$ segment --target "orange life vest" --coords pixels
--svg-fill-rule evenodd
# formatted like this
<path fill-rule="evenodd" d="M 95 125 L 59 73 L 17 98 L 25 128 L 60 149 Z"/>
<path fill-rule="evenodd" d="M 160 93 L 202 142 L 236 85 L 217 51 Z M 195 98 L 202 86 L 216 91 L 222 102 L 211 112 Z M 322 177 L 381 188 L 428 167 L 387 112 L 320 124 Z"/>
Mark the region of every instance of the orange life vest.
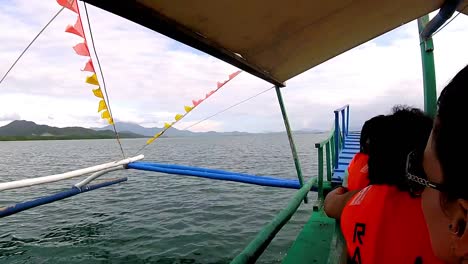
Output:
<path fill-rule="evenodd" d="M 421 199 L 411 197 L 408 193 L 400 191 L 395 186 L 379 185 L 370 185 L 354 195 L 343 210 L 341 218 L 341 227 L 347 246 L 350 263 L 368 264 L 405 263 L 411 264 L 416 263 L 426 264 L 431 263 L 443 263 L 435 257 L 431 247 L 429 235 L 421 207 Z"/>
<path fill-rule="evenodd" d="M 350 191 L 363 189 L 369 185 L 368 172 L 368 154 L 358 153 L 353 157 L 348 167 L 348 183 L 347 187 Z"/>

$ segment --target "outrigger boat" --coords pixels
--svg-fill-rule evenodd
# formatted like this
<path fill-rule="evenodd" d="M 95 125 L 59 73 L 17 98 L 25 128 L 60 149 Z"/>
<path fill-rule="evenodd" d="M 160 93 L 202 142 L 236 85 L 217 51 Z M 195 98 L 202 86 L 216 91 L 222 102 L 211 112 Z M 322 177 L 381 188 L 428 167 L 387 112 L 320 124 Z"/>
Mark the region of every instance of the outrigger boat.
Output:
<path fill-rule="evenodd" d="M 318 171 L 316 177 L 304 180 L 281 93 L 286 81 L 326 61 L 363 43 L 413 20 L 418 20 L 423 71 L 424 107 L 427 114 L 434 115 L 436 110 L 436 90 L 432 35 L 457 12 L 468 15 L 468 0 L 420 0 L 302 1 L 288 2 L 275 0 L 263 1 L 224 1 L 124 0 L 115 1 L 93 0 L 81 0 L 87 3 L 127 19 L 215 57 L 274 85 L 283 117 L 295 164 L 298 180 L 290 180 L 209 169 L 170 164 L 139 162 L 144 156 L 139 155 L 121 160 L 61 174 L 9 182 L 0 183 L 0 191 L 54 182 L 88 174 L 92 175 L 62 192 L 0 209 L 0 218 L 84 192 L 122 182 L 128 179 L 109 180 L 96 184 L 90 183 L 105 174 L 118 169 L 133 169 L 185 175 L 283 188 L 298 189 L 287 206 L 267 225 L 262 229 L 254 239 L 231 263 L 252 263 L 256 261 L 282 227 L 287 223 L 302 202 L 308 202 L 307 195 L 311 190 L 318 193 L 310 218 L 283 259 L 283 263 L 346 263 L 346 252 L 339 226 L 336 222 L 325 215 L 322 204 L 325 194 L 335 186 L 341 185 L 349 162 L 359 148 L 359 131 L 349 131 L 349 105 L 345 106 L 334 111 L 335 118 L 334 127 L 327 139 L 314 145 L 318 151 Z M 57 0 L 59 4 L 77 13 L 79 18 L 76 24 L 67 28 L 68 32 L 84 37 L 85 42 L 74 47 L 78 55 L 89 56 L 88 40 L 84 33 L 79 10 L 76 0 Z M 95 96 L 100 98 L 99 108 L 104 119 L 113 124 L 112 114 L 100 87 L 100 82 L 95 73 L 88 78 L 87 82 L 98 87 L 93 91 Z M 175 123 L 196 107 L 202 100 L 195 100 L 191 106 L 185 106 L 186 114 L 175 116 L 175 121 L 148 141 L 149 145 Z M 94 73 L 93 60 L 89 60 L 84 70 Z M 218 84 L 218 89 L 237 75 L 236 71 L 227 81 Z M 438 10 L 437 14 L 431 21 L 428 14 Z"/>

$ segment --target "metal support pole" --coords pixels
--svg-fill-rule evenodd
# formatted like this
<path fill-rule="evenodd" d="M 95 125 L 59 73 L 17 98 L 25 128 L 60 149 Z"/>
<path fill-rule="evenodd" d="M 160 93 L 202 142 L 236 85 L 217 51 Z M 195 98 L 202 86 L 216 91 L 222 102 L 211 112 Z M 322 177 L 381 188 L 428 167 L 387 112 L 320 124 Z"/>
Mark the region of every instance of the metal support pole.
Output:
<path fill-rule="evenodd" d="M 434 49 L 433 42 L 432 38 L 424 39 L 420 36 L 420 44 L 422 64 L 423 74 L 424 96 L 424 109 L 427 114 L 432 117 L 435 117 L 437 109 L 436 102 L 437 98 L 436 91 L 436 83 L 435 68 L 433 51 Z M 417 20 L 419 33 L 421 34 L 424 28 L 429 21 L 429 16 L 425 15 Z"/>
<path fill-rule="evenodd" d="M 275 88 L 278 100 L 282 114 L 283 119 L 288 137 L 293 157 L 296 170 L 299 182 L 301 186 L 301 188 L 304 184 L 301 167 L 300 164 L 295 145 L 292 135 L 290 126 L 287 115 L 282 96 L 280 89 L 277 85 Z M 304 200 L 305 204 L 306 203 L 308 202 L 307 195 Z"/>

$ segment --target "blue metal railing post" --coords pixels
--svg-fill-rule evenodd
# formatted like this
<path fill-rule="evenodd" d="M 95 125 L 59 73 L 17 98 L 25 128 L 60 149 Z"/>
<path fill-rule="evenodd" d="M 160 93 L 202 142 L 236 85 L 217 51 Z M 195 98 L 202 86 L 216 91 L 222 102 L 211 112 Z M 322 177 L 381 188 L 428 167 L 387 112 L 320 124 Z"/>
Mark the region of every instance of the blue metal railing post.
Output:
<path fill-rule="evenodd" d="M 349 120 L 349 113 L 350 107 L 348 104 L 347 109 L 347 120 L 346 131 L 346 135 L 350 134 L 349 133 L 349 123 L 350 125 Z"/>
<path fill-rule="evenodd" d="M 335 150 L 333 159 L 334 163 L 334 168 L 336 168 L 338 167 L 338 163 L 339 147 L 340 149 L 339 142 L 340 133 L 339 118 L 339 111 L 335 111 L 334 113 L 335 115 L 335 119 L 334 142 L 335 142 L 334 146 Z"/>
<path fill-rule="evenodd" d="M 345 143 L 346 131 L 345 115 L 345 111 L 344 107 L 341 111 L 342 128 L 342 136 L 343 142 L 342 140 L 343 147 Z"/>

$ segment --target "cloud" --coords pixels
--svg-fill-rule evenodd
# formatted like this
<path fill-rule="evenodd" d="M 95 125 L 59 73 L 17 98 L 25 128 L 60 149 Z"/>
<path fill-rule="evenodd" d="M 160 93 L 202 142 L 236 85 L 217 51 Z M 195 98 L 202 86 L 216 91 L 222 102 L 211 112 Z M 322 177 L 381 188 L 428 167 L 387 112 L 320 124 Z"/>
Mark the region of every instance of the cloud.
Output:
<path fill-rule="evenodd" d="M 19 114 L 17 113 L 3 113 L 5 114 L 0 114 L 0 121 L 9 121 L 20 120 L 21 118 Z"/>
<path fill-rule="evenodd" d="M 202 98 L 210 91 L 216 88 L 216 82 L 225 80 L 236 68 L 219 60 L 185 46 L 143 27 L 92 6 L 88 6 L 94 38 L 111 101 L 111 107 L 116 120 L 134 122 L 146 126 L 161 126 L 164 122 L 172 121 L 176 113 L 183 113 L 183 106 L 191 103 L 192 99 Z M 363 121 L 375 115 L 388 112 L 393 105 L 403 103 L 422 107 L 422 74 L 420 62 L 420 49 L 416 22 L 412 22 L 371 41 L 366 43 L 290 80 L 282 91 L 291 126 L 295 129 L 330 129 L 332 122 L 334 109 L 350 103 L 352 126 L 359 128 Z M 63 31 L 66 25 L 75 23 L 76 15 L 65 9 L 30 49 L 0 87 L 0 117 L 13 111 L 25 119 L 57 126 L 77 125 L 91 127 L 104 125 L 97 112 L 97 99 L 90 93 L 93 87 L 83 82 L 87 74 L 80 71 L 87 59 L 75 54 L 71 47 L 78 43 L 80 39 Z M 0 73 L 5 72 L 10 64 L 32 38 L 59 8 L 54 1 L 7 0 L 7 4 L 0 5 L 0 27 L 2 31 L 0 50 Z M 192 130 L 243 131 L 259 132 L 285 130 L 275 93 L 274 89 L 192 128 Z M 461 15 L 435 36 L 435 55 L 438 93 L 450 78 L 468 62 L 468 53 L 463 51 L 468 40 L 468 17 Z M 266 89 L 272 85 L 246 73 L 242 73 L 187 116 L 181 124 L 191 124 Z"/>

